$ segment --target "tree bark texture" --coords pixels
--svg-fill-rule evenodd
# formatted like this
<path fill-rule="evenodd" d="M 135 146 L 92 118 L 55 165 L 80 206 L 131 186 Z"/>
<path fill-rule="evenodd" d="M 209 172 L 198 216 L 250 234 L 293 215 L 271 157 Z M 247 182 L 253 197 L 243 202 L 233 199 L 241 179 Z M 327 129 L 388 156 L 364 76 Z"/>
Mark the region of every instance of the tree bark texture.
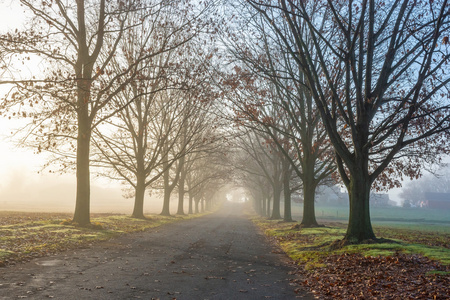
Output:
<path fill-rule="evenodd" d="M 76 179 L 77 183 L 76 192 L 76 203 L 73 221 L 83 226 L 90 224 L 90 173 L 89 169 L 90 161 L 89 157 L 90 151 L 90 124 L 86 125 L 86 121 L 84 120 L 79 122 L 77 144 L 77 155 L 76 164 L 77 168 L 76 173 Z"/>
<path fill-rule="evenodd" d="M 185 158 L 184 156 L 180 158 L 180 176 L 178 186 L 178 203 L 177 214 L 180 215 L 185 215 L 184 210 L 184 205 L 185 185 L 185 180 L 186 174 L 184 166 L 184 162 Z"/>
<path fill-rule="evenodd" d="M 291 172 L 285 171 L 285 173 L 283 177 L 283 182 L 284 202 L 284 215 L 283 220 L 286 222 L 290 222 L 292 221 L 291 202 L 291 195 L 290 182 L 290 178 Z"/>
<path fill-rule="evenodd" d="M 314 182 L 309 182 L 311 181 L 307 180 L 302 184 L 304 184 L 303 189 L 303 215 L 301 223 L 302 226 L 307 227 L 317 227 L 318 225 L 315 215 L 315 194 L 316 186 Z"/>
<path fill-rule="evenodd" d="M 143 219 L 145 218 L 143 209 L 144 205 L 145 189 L 146 191 L 145 180 L 145 175 L 143 176 L 138 176 L 137 180 L 137 184 L 135 190 L 135 198 L 134 207 L 132 215 L 132 217 L 137 218 Z"/>
<path fill-rule="evenodd" d="M 76 190 L 76 203 L 73 221 L 83 226 L 90 224 L 90 142 L 92 129 L 91 128 L 91 120 L 89 114 L 89 109 L 90 91 L 91 85 L 89 80 L 79 80 L 77 83 L 77 103 L 78 107 L 77 118 L 78 127 L 77 138 L 76 176 L 77 185 Z M 86 71 L 89 76 L 89 70 L 86 70 Z"/>
<path fill-rule="evenodd" d="M 371 224 L 370 213 L 370 208 L 369 204 L 370 200 L 370 184 L 368 179 L 362 174 L 352 174 L 348 190 L 349 194 L 350 210 L 349 221 L 346 234 L 344 239 L 350 243 L 359 243 L 366 240 L 372 240 L 376 238 Z"/>
<path fill-rule="evenodd" d="M 188 214 L 192 214 L 194 213 L 193 210 L 193 198 L 191 194 L 192 193 L 188 193 L 189 197 L 189 209 Z"/>
<path fill-rule="evenodd" d="M 267 216 L 267 204 L 266 197 L 263 195 L 261 199 L 258 201 L 261 201 L 261 215 L 263 216 Z"/>
<path fill-rule="evenodd" d="M 171 192 L 168 188 L 164 188 L 164 192 L 163 207 L 161 212 L 160 215 L 165 216 L 170 216 L 170 198 Z"/>
<path fill-rule="evenodd" d="M 200 199 L 199 199 L 195 197 L 194 196 L 195 208 L 195 214 L 198 214 L 200 212 L 199 209 L 199 205 Z"/>
<path fill-rule="evenodd" d="M 280 204 L 281 192 L 281 188 L 277 183 L 275 186 L 274 184 L 273 195 L 273 207 L 272 214 L 270 219 L 274 220 L 277 219 L 281 219 Z"/>
<path fill-rule="evenodd" d="M 292 172 L 290 168 L 290 161 L 286 158 L 284 157 L 282 161 L 283 167 L 283 185 L 284 207 L 284 213 L 283 220 L 286 222 L 291 222 L 292 220 L 291 203 L 291 194 L 290 183 Z"/>

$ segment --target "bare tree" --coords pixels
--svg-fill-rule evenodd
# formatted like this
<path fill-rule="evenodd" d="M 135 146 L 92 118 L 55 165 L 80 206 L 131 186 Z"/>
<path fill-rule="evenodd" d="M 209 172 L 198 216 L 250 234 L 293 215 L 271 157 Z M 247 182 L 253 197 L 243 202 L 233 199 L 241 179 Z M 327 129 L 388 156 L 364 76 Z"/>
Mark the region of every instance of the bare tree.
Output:
<path fill-rule="evenodd" d="M 184 214 L 184 182 L 187 178 L 191 164 L 196 161 L 195 155 L 200 152 L 200 157 L 217 150 L 217 144 L 221 138 L 214 134 L 214 130 L 216 125 L 210 113 L 211 106 L 214 99 L 207 93 L 196 94 L 193 90 L 180 90 L 171 92 L 167 102 L 171 102 L 171 99 L 180 99 L 176 108 L 178 121 L 177 130 L 179 134 L 169 131 L 164 131 L 168 137 L 164 146 L 167 150 L 168 155 L 164 156 L 162 161 L 163 171 L 162 182 L 157 183 L 152 187 L 164 189 L 164 201 L 161 215 L 170 215 L 170 198 L 173 191 L 178 186 L 179 197 L 177 213 Z M 170 157 L 176 157 L 175 165 L 169 166 L 169 161 Z M 171 143 L 169 148 L 169 142 Z"/>
<path fill-rule="evenodd" d="M 285 156 L 288 163 L 290 163 L 297 176 L 302 180 L 303 202 L 303 216 L 301 224 L 308 227 L 318 226 L 315 216 L 315 188 L 335 171 L 334 156 L 325 131 L 320 121 L 320 114 L 306 86 L 306 80 L 298 63 L 285 51 L 283 42 L 270 25 L 266 24 L 266 20 L 260 15 L 247 11 L 245 6 L 239 5 L 235 7 L 242 19 L 240 29 L 245 28 L 245 34 L 234 33 L 227 43 L 233 45 L 228 48 L 233 58 L 239 61 L 234 70 L 234 76 L 228 76 L 227 81 L 236 91 L 234 106 L 248 121 L 244 124 L 255 127 L 271 136 L 274 143 Z M 290 188 L 285 188 L 285 198 L 289 196 Z M 290 180 L 289 176 L 285 175 L 285 181 Z M 279 137 L 274 136 L 275 131 Z M 286 206 L 290 201 L 285 201 Z M 289 211 L 289 206 L 284 209 Z"/>
<path fill-rule="evenodd" d="M 109 173 L 110 177 L 124 181 L 132 187 L 135 201 L 133 216 L 139 218 L 144 218 L 143 210 L 145 190 L 163 175 L 175 163 L 180 164 L 181 170 L 188 145 L 185 145 L 192 134 L 188 122 L 194 115 L 193 93 L 188 94 L 191 79 L 198 73 L 204 74 L 200 68 L 193 68 L 192 62 L 187 59 L 195 49 L 195 44 L 192 40 L 180 46 L 141 62 L 143 66 L 135 81 L 114 98 L 115 107 L 124 107 L 115 117 L 105 121 L 105 125 L 94 130 L 98 138 L 93 140 L 99 151 L 96 160 L 100 166 L 109 167 L 113 172 Z M 176 24 L 179 17 L 170 10 L 159 15 L 157 20 L 141 27 L 136 27 L 124 40 L 122 47 L 127 49 L 127 63 L 133 64 L 137 55 L 144 49 L 150 46 L 155 47 L 166 40 L 167 35 L 174 35 L 173 28 L 179 29 L 176 35 L 182 40 L 195 38 L 189 32 L 189 28 L 178 28 Z M 174 152 L 173 148 L 180 143 L 185 146 L 180 147 L 180 152 Z M 196 74 L 187 74 L 181 70 L 188 70 Z M 121 63 L 115 60 L 116 67 L 120 68 Z M 152 34 L 147 36 L 147 31 Z"/>
<path fill-rule="evenodd" d="M 180 157 L 180 153 L 171 154 L 172 148 L 182 134 L 177 106 L 182 104 L 182 99 L 173 99 L 169 102 L 164 99 L 164 93 L 156 90 L 162 87 L 158 84 L 159 78 L 157 77 L 152 85 L 147 79 L 145 87 L 151 90 L 147 95 L 140 97 L 128 105 L 116 115 L 95 130 L 95 138 L 93 142 L 97 151 L 93 159 L 94 165 L 102 167 L 103 175 L 115 180 L 123 181 L 132 188 L 135 200 L 132 216 L 138 218 L 144 218 L 144 198 L 146 189 L 164 174 L 163 162 L 164 158 L 167 163 L 165 167 L 170 168 Z M 125 94 L 123 97 L 117 97 L 116 101 L 128 102 L 128 98 Z"/>
<path fill-rule="evenodd" d="M 24 80 L 3 81 L 2 83 L 12 83 L 16 86 L 2 106 L 6 109 L 13 107 L 32 120 L 27 127 L 26 142 L 37 147 L 37 151 L 48 150 L 66 157 L 71 155 L 76 162 L 77 187 L 76 204 L 73 221 L 82 225 L 90 224 L 90 148 L 92 132 L 96 126 L 123 108 L 110 105 L 115 96 L 128 86 L 140 72 L 141 62 L 183 44 L 189 37 L 181 38 L 174 34 L 182 28 L 191 25 L 196 16 L 188 17 L 191 8 L 182 1 L 120 1 L 111 3 L 104 0 L 50 1 L 21 0 L 21 4 L 33 14 L 33 18 L 26 25 L 26 29 L 1 36 L 0 40 L 7 51 L 17 54 L 21 57 L 40 57 L 44 70 L 31 78 Z M 162 36 L 158 46 L 150 45 L 140 50 L 139 55 L 132 57 L 134 61 L 117 68 L 112 64 L 113 58 L 123 57 L 126 61 L 128 53 L 126 48 L 121 47 L 121 42 L 135 27 L 143 27 L 149 37 L 152 32 L 146 31 L 145 26 L 169 8 L 177 8 L 178 14 L 187 16 L 176 27 L 168 26 L 165 30 L 171 30 L 173 34 Z M 196 33 L 196 28 L 190 28 L 191 35 Z M 140 18 L 131 18 L 138 11 Z"/>
<path fill-rule="evenodd" d="M 401 176 L 415 177 L 420 176 L 422 162 L 437 162 L 439 153 L 448 152 L 448 140 L 450 121 L 448 94 L 450 78 L 445 68 L 449 58 L 448 37 L 450 14 L 446 0 L 432 2 L 400 0 L 390 2 L 369 0 L 359 2 L 309 1 L 285 0 L 264 3 L 248 0 L 249 5 L 262 15 L 277 33 L 285 49 L 301 68 L 309 90 L 321 115 L 322 122 L 334 147 L 339 173 L 349 193 L 350 209 L 349 223 L 343 243 L 356 243 L 375 238 L 370 221 L 369 200 L 370 191 L 373 186 L 387 188 L 399 185 Z"/>
<path fill-rule="evenodd" d="M 269 181 L 261 171 L 256 161 L 252 159 L 250 155 L 246 151 L 242 149 L 240 143 L 236 143 L 232 151 L 232 157 L 234 172 L 234 180 L 236 185 L 244 187 L 251 194 L 254 208 L 257 213 L 263 216 L 270 216 L 270 211 L 268 211 L 267 204 L 271 190 Z"/>
<path fill-rule="evenodd" d="M 206 202 L 208 207 L 212 207 L 210 203 L 215 193 L 230 180 L 230 176 L 229 165 L 223 162 L 225 156 L 223 151 L 216 151 L 214 152 L 209 152 L 208 155 L 202 155 L 196 159 L 190 168 L 188 173 L 186 175 L 186 184 L 189 197 L 193 202 L 195 206 L 193 213 L 199 213 L 204 211 L 204 202 Z M 201 203 L 201 209 L 199 206 Z"/>
<path fill-rule="evenodd" d="M 270 216 L 271 219 L 281 219 L 281 193 L 283 190 L 283 175 L 287 170 L 282 169 L 285 165 L 282 162 L 283 155 L 272 141 L 270 136 L 262 132 L 244 128 L 244 134 L 239 135 L 235 147 L 244 153 L 247 158 L 247 161 L 243 161 L 240 170 L 255 176 L 262 176 L 266 179 L 270 186 L 273 199 L 272 207 L 271 207 L 268 199 L 266 207 L 267 213 L 269 215 L 270 208 L 272 208 Z"/>

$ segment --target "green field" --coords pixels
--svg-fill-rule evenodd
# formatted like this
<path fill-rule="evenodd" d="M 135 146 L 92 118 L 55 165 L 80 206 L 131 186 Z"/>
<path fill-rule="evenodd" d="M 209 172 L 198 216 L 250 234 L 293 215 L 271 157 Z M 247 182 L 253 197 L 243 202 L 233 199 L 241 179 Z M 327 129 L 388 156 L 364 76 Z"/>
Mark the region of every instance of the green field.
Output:
<path fill-rule="evenodd" d="M 415 229 L 423 231 L 429 231 L 450 233 L 450 210 L 446 210 L 419 208 L 386 207 L 371 207 L 371 220 L 374 225 L 410 229 Z M 316 216 L 319 221 L 330 221 L 347 222 L 349 214 L 348 206 L 328 206 L 316 205 Z M 301 220 L 302 212 L 302 206 L 297 203 L 293 205 L 293 217 L 297 220 Z"/>

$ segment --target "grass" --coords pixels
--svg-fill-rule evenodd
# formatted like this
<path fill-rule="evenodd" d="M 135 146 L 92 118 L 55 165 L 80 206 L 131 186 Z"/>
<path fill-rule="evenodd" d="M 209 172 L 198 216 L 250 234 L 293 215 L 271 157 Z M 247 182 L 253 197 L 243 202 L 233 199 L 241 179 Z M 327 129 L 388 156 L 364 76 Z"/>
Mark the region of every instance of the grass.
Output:
<path fill-rule="evenodd" d="M 69 214 L 23 213 L 12 213 L 0 212 L 0 238 L 0 266 L 30 259 L 30 258 L 48 255 L 69 249 L 86 246 L 94 242 L 107 240 L 122 234 L 143 231 L 166 224 L 194 218 L 205 214 L 166 217 L 158 215 L 148 215 L 146 220 L 132 218 L 124 215 L 98 215 L 91 218 L 91 226 L 87 227 L 74 226 L 68 219 Z"/>
<path fill-rule="evenodd" d="M 432 275 L 436 275 L 445 276 L 450 275 L 450 272 L 446 271 L 443 271 L 433 270 L 429 272 L 428 271 L 427 276 Z"/>
<path fill-rule="evenodd" d="M 277 221 L 264 219 L 260 217 L 253 217 L 252 220 L 257 225 L 268 235 L 276 239 L 284 251 L 295 261 L 305 264 L 305 269 L 313 269 L 323 266 L 322 262 L 323 258 L 331 254 L 354 253 L 359 253 L 365 256 L 391 256 L 396 253 L 419 254 L 439 262 L 445 265 L 450 265 L 450 250 L 449 248 L 450 234 L 434 233 L 432 234 L 428 231 L 422 231 L 392 227 L 380 226 L 374 226 L 377 236 L 395 241 L 393 242 L 353 245 L 348 245 L 334 251 L 330 246 L 333 242 L 343 238 L 346 230 L 346 225 L 342 223 L 331 223 L 326 227 L 295 229 L 291 223 L 285 223 Z"/>
<path fill-rule="evenodd" d="M 396 222 L 404 222 L 413 225 L 415 224 L 420 226 L 422 223 L 433 224 L 446 224 L 449 231 L 450 229 L 450 210 L 440 209 L 418 208 L 388 207 L 371 207 L 370 210 L 372 222 L 376 223 L 389 222 L 389 223 Z M 316 217 L 320 219 L 329 220 L 337 220 L 348 221 L 349 211 L 348 205 L 333 206 L 316 205 Z M 299 204 L 295 204 L 294 211 L 302 211 L 302 206 Z"/>

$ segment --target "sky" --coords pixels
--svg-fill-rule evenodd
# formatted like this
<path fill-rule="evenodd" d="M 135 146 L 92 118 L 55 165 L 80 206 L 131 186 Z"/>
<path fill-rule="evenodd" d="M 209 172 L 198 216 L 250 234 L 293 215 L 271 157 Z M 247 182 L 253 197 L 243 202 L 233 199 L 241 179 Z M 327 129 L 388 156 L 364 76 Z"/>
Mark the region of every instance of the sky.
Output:
<path fill-rule="evenodd" d="M 18 147 L 10 140 L 11 132 L 15 125 L 15 123 L 0 117 L 0 210 L 27 210 L 50 211 L 62 211 L 73 212 L 75 205 L 75 174 L 58 175 L 45 173 L 37 174 L 45 162 L 45 154 L 34 154 L 32 150 Z M 118 184 L 110 183 L 104 180 L 94 180 L 92 184 L 91 207 L 92 212 L 114 212 L 131 213 L 132 209 L 133 199 L 123 199 L 121 188 Z M 0 32 L 17 29 L 25 19 L 23 11 L 19 6 L 17 0 L 0 0 Z M 146 198 L 146 211 L 155 212 L 159 210 L 161 200 Z M 400 203 L 399 195 L 400 189 L 395 189 L 390 192 L 390 199 Z M 3 92 L 0 86 L 0 95 Z"/>

